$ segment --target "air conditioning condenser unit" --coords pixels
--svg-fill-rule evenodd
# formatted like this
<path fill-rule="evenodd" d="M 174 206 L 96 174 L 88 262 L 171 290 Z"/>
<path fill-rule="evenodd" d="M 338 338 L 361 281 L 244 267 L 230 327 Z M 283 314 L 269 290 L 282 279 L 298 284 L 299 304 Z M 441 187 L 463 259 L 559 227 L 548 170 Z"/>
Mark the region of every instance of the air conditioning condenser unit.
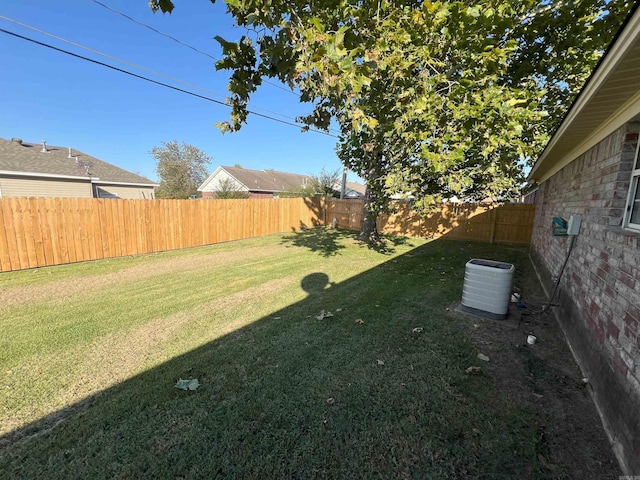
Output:
<path fill-rule="evenodd" d="M 513 264 L 483 259 L 473 259 L 466 263 L 462 299 L 459 309 L 460 311 L 494 319 L 505 319 L 507 316 L 515 268 Z"/>

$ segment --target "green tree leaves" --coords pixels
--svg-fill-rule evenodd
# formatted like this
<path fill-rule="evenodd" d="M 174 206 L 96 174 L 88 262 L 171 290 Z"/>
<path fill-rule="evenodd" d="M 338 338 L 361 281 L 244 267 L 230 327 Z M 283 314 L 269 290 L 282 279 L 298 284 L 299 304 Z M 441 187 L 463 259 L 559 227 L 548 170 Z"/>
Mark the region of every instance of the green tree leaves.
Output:
<path fill-rule="evenodd" d="M 337 196 L 338 193 L 341 187 L 341 180 L 342 174 L 339 169 L 333 170 L 327 170 L 323 167 L 317 174 L 310 174 L 311 180 L 308 187 L 314 194 L 323 196 L 332 197 Z"/>
<path fill-rule="evenodd" d="M 154 147 L 150 152 L 157 162 L 156 170 L 160 179 L 160 185 L 156 191 L 156 198 L 187 199 L 197 194 L 197 189 L 207 176 L 207 165 L 213 160 L 204 152 L 196 147 L 185 143 L 179 144 L 175 141 L 163 142 L 161 147 Z"/>
<path fill-rule="evenodd" d="M 249 192 L 242 190 L 242 186 L 235 181 L 231 178 L 226 178 L 219 181 L 216 187 L 215 192 L 215 198 L 220 199 L 244 199 L 249 198 Z"/>
<path fill-rule="evenodd" d="M 283 0 L 233 0 L 226 4 L 237 25 L 246 29 L 245 35 L 235 43 L 220 39 L 225 58 L 216 67 L 231 71 L 229 89 L 233 94 L 231 120 L 222 126 L 225 131 L 238 130 L 247 119 L 246 103 L 265 77 L 274 77 L 300 92 L 300 101 L 310 103 L 310 113 L 300 119 L 309 126 L 327 130 L 333 120 L 341 131 L 337 152 L 343 163 L 366 180 L 369 191 L 366 201 L 372 216 L 384 208 L 390 195 L 404 194 L 427 199 L 455 196 L 465 199 L 511 196 L 517 191 L 523 177 L 522 165 L 538 155 L 632 5 L 632 0 L 499 0 L 456 1 L 382 0 L 317 0 L 312 3 Z M 153 0 L 161 10 L 166 1 Z"/>

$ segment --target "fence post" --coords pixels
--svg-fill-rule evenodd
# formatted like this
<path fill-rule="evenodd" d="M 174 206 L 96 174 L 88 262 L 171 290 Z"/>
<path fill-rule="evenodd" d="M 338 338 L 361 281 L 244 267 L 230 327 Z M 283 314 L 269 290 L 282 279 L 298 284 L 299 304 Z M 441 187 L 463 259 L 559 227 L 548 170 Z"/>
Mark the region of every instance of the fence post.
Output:
<path fill-rule="evenodd" d="M 492 222 L 490 238 L 490 244 L 494 244 L 495 235 L 497 220 L 497 207 L 493 207 L 492 210 Z"/>
<path fill-rule="evenodd" d="M 323 219 L 324 223 L 323 226 L 327 227 L 327 214 L 328 202 L 328 198 L 325 196 L 321 198 L 321 204 L 323 212 Z"/>

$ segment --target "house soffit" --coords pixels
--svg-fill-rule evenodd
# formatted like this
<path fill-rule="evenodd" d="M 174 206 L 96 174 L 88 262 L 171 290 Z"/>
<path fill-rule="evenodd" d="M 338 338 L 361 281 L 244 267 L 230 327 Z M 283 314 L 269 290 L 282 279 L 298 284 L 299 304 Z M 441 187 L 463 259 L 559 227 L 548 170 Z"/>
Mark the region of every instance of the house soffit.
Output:
<path fill-rule="evenodd" d="M 530 180 L 541 182 L 545 180 L 576 158 L 598 143 L 625 123 L 637 117 L 640 112 L 640 8 L 633 15 L 584 88 L 534 166 L 529 176 Z"/>

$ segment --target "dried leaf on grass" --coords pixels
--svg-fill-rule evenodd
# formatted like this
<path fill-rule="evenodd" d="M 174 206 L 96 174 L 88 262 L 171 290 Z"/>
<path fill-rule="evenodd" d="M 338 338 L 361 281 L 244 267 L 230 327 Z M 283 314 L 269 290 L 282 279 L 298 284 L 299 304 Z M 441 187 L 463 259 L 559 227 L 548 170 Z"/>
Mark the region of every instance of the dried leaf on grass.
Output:
<path fill-rule="evenodd" d="M 468 375 L 469 374 L 482 371 L 481 370 L 481 367 L 475 366 L 471 366 L 467 368 L 466 367 L 465 371 Z"/>
<path fill-rule="evenodd" d="M 322 310 L 319 315 L 316 316 L 317 319 L 320 320 L 327 318 L 333 317 L 333 314 L 329 311 Z"/>
<path fill-rule="evenodd" d="M 381 366 L 385 365 L 385 362 L 383 360 L 379 360 L 378 358 L 377 363 L 377 365 Z"/>
<path fill-rule="evenodd" d="M 489 357 L 485 355 L 482 353 L 478 353 L 477 356 L 477 358 L 483 361 L 488 362 L 490 361 Z"/>
<path fill-rule="evenodd" d="M 333 405 L 335 403 L 335 399 L 332 397 L 330 397 L 325 400 L 328 405 Z"/>
<path fill-rule="evenodd" d="M 545 457 L 541 454 L 538 454 L 538 459 L 543 466 L 549 470 L 554 471 L 558 469 L 558 465 L 553 464 L 549 463 Z"/>
<path fill-rule="evenodd" d="M 195 391 L 200 385 L 197 379 L 193 379 L 187 380 L 179 379 L 175 386 L 175 388 L 179 388 L 179 389 Z"/>

